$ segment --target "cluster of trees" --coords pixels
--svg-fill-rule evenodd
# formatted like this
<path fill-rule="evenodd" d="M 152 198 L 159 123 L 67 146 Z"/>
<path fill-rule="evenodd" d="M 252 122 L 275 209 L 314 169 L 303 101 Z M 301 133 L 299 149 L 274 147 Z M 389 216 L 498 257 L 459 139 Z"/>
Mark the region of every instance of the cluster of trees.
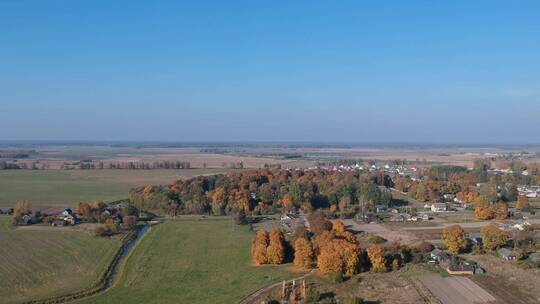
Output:
<path fill-rule="evenodd" d="M 481 228 L 481 232 L 483 240 L 482 244 L 484 248 L 471 248 L 471 244 L 468 243 L 464 229 L 458 225 L 453 225 L 443 229 L 442 240 L 448 251 L 453 254 L 458 254 L 464 252 L 468 249 L 478 250 L 480 249 L 484 249 L 492 251 L 497 249 L 507 244 L 510 239 L 510 236 L 507 232 L 500 229 L 492 224 L 490 224 Z"/>
<path fill-rule="evenodd" d="M 273 229 L 270 234 L 265 230 L 260 230 L 256 235 L 252 243 L 251 251 L 252 251 L 253 262 L 255 265 L 270 264 L 276 265 L 283 264 L 285 260 L 286 249 L 285 238 L 281 230 L 277 229 Z"/>
<path fill-rule="evenodd" d="M 100 201 L 96 201 L 90 204 L 83 202 L 77 203 L 75 210 L 76 215 L 80 218 L 89 222 L 99 223 L 94 230 L 95 234 L 101 236 L 106 236 L 118 233 L 122 229 L 133 229 L 136 225 L 138 217 L 138 209 L 132 205 L 128 204 L 123 205 L 117 208 L 113 208 L 109 207 L 104 203 Z"/>
<path fill-rule="evenodd" d="M 314 261 L 316 266 L 322 274 L 333 276 L 335 280 L 340 280 L 344 277 L 349 277 L 357 273 L 361 270 L 363 255 L 356 238 L 353 234 L 345 230 L 345 227 L 341 221 L 336 221 L 332 226 L 331 231 L 326 230 L 312 238 L 314 257 Z M 295 249 L 295 261 L 296 259 L 296 247 Z"/>
<path fill-rule="evenodd" d="M 390 191 L 383 186 L 391 180 L 389 176 L 381 173 L 338 172 L 319 170 L 275 170 L 261 169 L 256 171 L 236 172 L 231 172 L 227 174 L 195 177 L 191 179 L 178 181 L 168 186 L 146 186 L 137 188 L 130 191 L 130 201 L 140 208 L 158 213 L 177 214 L 205 214 L 210 213 L 216 215 L 231 214 L 238 210 L 242 209 L 247 213 L 264 213 L 279 208 L 290 210 L 302 208 L 307 211 L 323 208 L 329 208 L 332 212 L 342 215 L 351 215 L 360 210 L 372 208 L 376 205 L 391 206 L 392 198 Z"/>
<path fill-rule="evenodd" d="M 495 203 L 491 203 L 486 200 L 484 196 L 480 196 L 474 201 L 475 207 L 474 211 L 476 219 L 484 220 L 497 219 L 502 220 L 508 218 L 508 205 L 503 202 Z"/>
<path fill-rule="evenodd" d="M 110 207 L 102 201 L 96 201 L 92 203 L 78 202 L 76 205 L 75 212 L 78 216 L 87 220 L 91 222 L 95 222 L 102 223 L 112 215 L 118 214 L 122 218 L 129 216 L 137 216 L 139 211 L 136 207 L 130 204 L 124 204 L 117 208 L 115 206 L 114 208 Z"/>
<path fill-rule="evenodd" d="M 421 260 L 434 248 L 428 243 L 424 243 L 417 247 L 411 248 L 395 243 L 390 244 L 387 248 L 377 243 L 371 243 L 365 250 L 360 247 L 357 238 L 345 228 L 344 223 L 338 220 L 333 223 L 329 222 L 320 226 L 316 233 L 307 231 L 304 226 L 300 226 L 295 230 L 290 247 L 279 230 L 275 230 L 269 233 L 261 229 L 253 239 L 251 250 L 254 265 L 269 264 L 278 264 L 289 262 L 286 257 L 291 256 L 295 266 L 301 269 L 318 269 L 320 273 L 338 282 L 362 271 L 384 272 L 390 270 L 397 270 L 406 263 L 413 261 L 413 257 L 417 255 L 416 262 Z M 292 254 L 288 254 L 288 250 L 292 250 Z"/>

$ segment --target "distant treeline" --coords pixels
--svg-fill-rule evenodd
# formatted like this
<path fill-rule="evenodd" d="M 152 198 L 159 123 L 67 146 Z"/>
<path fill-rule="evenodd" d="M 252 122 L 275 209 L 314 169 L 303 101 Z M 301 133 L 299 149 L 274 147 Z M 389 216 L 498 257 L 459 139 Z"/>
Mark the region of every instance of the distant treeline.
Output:
<path fill-rule="evenodd" d="M 19 159 L 24 159 L 30 157 L 30 154 L 26 152 L 14 151 L 0 151 L 0 158 Z"/>
<path fill-rule="evenodd" d="M 82 161 L 66 162 L 61 165 L 59 169 L 62 170 L 90 170 L 113 169 L 138 170 L 171 169 L 191 169 L 193 168 L 190 162 L 180 161 L 160 161 L 146 162 L 142 161 L 128 162 L 106 162 L 87 160 Z M 31 162 L 14 162 L 0 161 L 0 170 L 44 170 L 51 169 L 49 163 L 37 161 Z M 243 169 L 244 165 L 243 162 L 222 162 L 221 167 L 228 169 Z M 203 163 L 202 168 L 206 168 L 206 163 Z"/>
<path fill-rule="evenodd" d="M 106 163 L 99 161 L 100 162 L 88 161 L 83 161 L 75 163 L 65 163 L 62 167 L 62 169 L 124 169 L 135 170 L 140 169 L 140 170 L 163 169 L 191 169 L 191 162 L 175 161 L 158 161 L 148 162 L 140 161 L 132 162 L 134 161 L 124 162 L 110 162 Z"/>

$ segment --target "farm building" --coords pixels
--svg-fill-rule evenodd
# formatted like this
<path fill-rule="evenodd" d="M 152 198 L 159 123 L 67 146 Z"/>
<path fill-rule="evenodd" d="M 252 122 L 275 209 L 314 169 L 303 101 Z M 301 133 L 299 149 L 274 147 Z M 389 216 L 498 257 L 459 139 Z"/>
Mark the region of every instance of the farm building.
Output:
<path fill-rule="evenodd" d="M 514 260 L 516 259 L 516 255 L 514 251 L 507 248 L 501 248 L 497 251 L 499 255 L 499 256 L 505 260 L 510 261 L 510 260 Z"/>
<path fill-rule="evenodd" d="M 474 273 L 475 267 L 471 265 L 468 265 L 461 264 L 457 265 L 451 265 L 446 268 L 447 272 L 452 275 L 473 275 Z"/>

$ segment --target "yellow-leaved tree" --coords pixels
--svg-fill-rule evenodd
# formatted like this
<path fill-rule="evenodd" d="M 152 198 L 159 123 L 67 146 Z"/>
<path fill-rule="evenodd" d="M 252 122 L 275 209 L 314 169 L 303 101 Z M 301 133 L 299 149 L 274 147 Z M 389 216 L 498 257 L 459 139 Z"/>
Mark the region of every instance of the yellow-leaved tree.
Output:
<path fill-rule="evenodd" d="M 490 224 L 481 228 L 481 232 L 483 237 L 483 245 L 485 249 L 491 250 L 495 250 L 504 245 L 509 239 L 508 233 L 500 229 L 494 225 Z"/>
<path fill-rule="evenodd" d="M 269 241 L 269 233 L 263 229 L 258 231 L 252 243 L 251 250 L 253 263 L 256 265 L 260 265 L 268 263 L 267 253 L 267 249 Z"/>
<path fill-rule="evenodd" d="M 453 254 L 457 254 L 461 251 L 466 248 L 467 242 L 465 238 L 465 231 L 461 226 L 457 225 L 453 225 L 444 229 L 442 234 L 442 238 L 443 244 L 447 247 L 449 252 Z"/>
<path fill-rule="evenodd" d="M 372 244 L 367 248 L 367 252 L 370 262 L 372 265 L 372 270 L 376 272 L 384 272 L 386 269 L 385 265 L 384 248 L 381 246 L 377 244 Z"/>
<path fill-rule="evenodd" d="M 308 269 L 312 268 L 313 262 L 313 251 L 311 243 L 307 239 L 303 238 L 297 238 L 294 243 L 294 265 L 300 268 Z"/>
<path fill-rule="evenodd" d="M 267 253 L 268 263 L 277 265 L 284 263 L 285 257 L 285 241 L 283 233 L 280 229 L 275 229 L 271 231 L 269 244 L 267 248 Z"/>

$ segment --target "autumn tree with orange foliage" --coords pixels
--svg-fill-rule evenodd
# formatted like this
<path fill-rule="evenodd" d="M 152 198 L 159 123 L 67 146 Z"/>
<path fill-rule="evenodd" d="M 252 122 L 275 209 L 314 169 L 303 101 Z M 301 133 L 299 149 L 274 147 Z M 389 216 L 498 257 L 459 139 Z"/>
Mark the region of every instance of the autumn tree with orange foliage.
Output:
<path fill-rule="evenodd" d="M 76 214 L 81 217 L 88 218 L 92 217 L 91 216 L 91 208 L 89 204 L 88 203 L 80 202 L 76 204 Z"/>
<path fill-rule="evenodd" d="M 349 232 L 344 230 L 338 234 L 334 231 L 330 232 L 326 231 L 316 237 L 315 242 L 318 253 L 317 262 L 317 266 L 322 274 L 334 274 L 338 273 L 342 275 L 351 276 L 357 272 L 360 265 L 360 260 L 359 258 L 360 250 L 357 239 Z M 340 225 L 337 225 L 338 231 Z"/>
<path fill-rule="evenodd" d="M 226 191 L 224 187 L 219 187 L 215 189 L 209 194 L 209 195 L 212 206 L 212 213 L 215 215 L 223 215 L 225 212 L 225 208 L 227 204 L 227 195 Z"/>
<path fill-rule="evenodd" d="M 487 204 L 485 205 L 483 205 L 475 207 L 474 211 L 475 215 L 476 218 L 480 220 L 489 220 L 494 218 L 495 214 L 494 209 L 491 205 Z"/>
<path fill-rule="evenodd" d="M 332 230 L 338 235 L 342 234 L 346 231 L 345 226 L 343 222 L 339 220 L 338 220 L 333 223 Z"/>
<path fill-rule="evenodd" d="M 329 245 L 323 247 L 320 252 L 317 258 L 317 266 L 322 274 L 332 274 L 343 273 L 343 262 L 338 248 Z"/>
<path fill-rule="evenodd" d="M 313 262 L 313 251 L 311 243 L 307 239 L 303 238 L 297 238 L 294 243 L 294 262 L 295 266 L 300 267 L 298 268 L 308 269 L 312 268 Z"/>
<path fill-rule="evenodd" d="M 494 205 L 493 206 L 494 218 L 499 220 L 503 220 L 507 218 L 508 216 L 508 205 L 505 203 L 501 202 Z"/>
<path fill-rule="evenodd" d="M 285 257 L 285 241 L 283 233 L 280 229 L 275 229 L 271 231 L 269 244 L 267 248 L 267 253 L 268 263 L 276 265 L 284 263 Z"/>
<path fill-rule="evenodd" d="M 523 211 L 528 211 L 530 207 L 528 197 L 523 195 L 519 195 L 517 200 L 516 207 L 518 210 Z"/>
<path fill-rule="evenodd" d="M 481 228 L 481 232 L 483 237 L 483 245 L 485 249 L 491 250 L 495 250 L 500 247 L 504 245 L 508 241 L 510 237 L 509 237 L 508 233 L 500 229 L 494 225 L 490 224 Z"/>
<path fill-rule="evenodd" d="M 281 199 L 280 203 L 282 207 L 285 211 L 292 211 L 294 208 L 293 200 L 291 199 L 290 195 L 284 195 L 286 196 L 282 198 L 284 199 Z"/>
<path fill-rule="evenodd" d="M 234 209 L 238 210 L 243 209 L 246 213 L 250 212 L 251 208 L 251 204 L 249 192 L 245 190 L 237 190 L 232 193 L 232 198 L 229 199 L 229 201 L 232 201 L 232 207 L 233 211 Z"/>
<path fill-rule="evenodd" d="M 447 247 L 449 252 L 453 254 L 457 254 L 461 251 L 466 248 L 467 244 L 465 237 L 465 231 L 461 226 L 457 225 L 453 225 L 444 229 L 442 234 L 442 238 L 443 244 Z"/>
<path fill-rule="evenodd" d="M 458 192 L 456 195 L 457 199 L 466 204 L 470 204 L 471 203 L 476 199 L 478 195 L 477 192 L 471 191 L 461 191 L 463 192 Z"/>
<path fill-rule="evenodd" d="M 371 244 L 367 249 L 367 254 L 369 258 L 370 262 L 372 266 L 372 270 L 376 272 L 384 272 L 386 269 L 385 264 L 384 249 L 381 245 L 375 244 Z"/>
<path fill-rule="evenodd" d="M 267 250 L 269 243 L 269 233 L 263 229 L 258 231 L 252 243 L 251 250 L 253 263 L 256 265 L 260 265 L 268 263 Z"/>

